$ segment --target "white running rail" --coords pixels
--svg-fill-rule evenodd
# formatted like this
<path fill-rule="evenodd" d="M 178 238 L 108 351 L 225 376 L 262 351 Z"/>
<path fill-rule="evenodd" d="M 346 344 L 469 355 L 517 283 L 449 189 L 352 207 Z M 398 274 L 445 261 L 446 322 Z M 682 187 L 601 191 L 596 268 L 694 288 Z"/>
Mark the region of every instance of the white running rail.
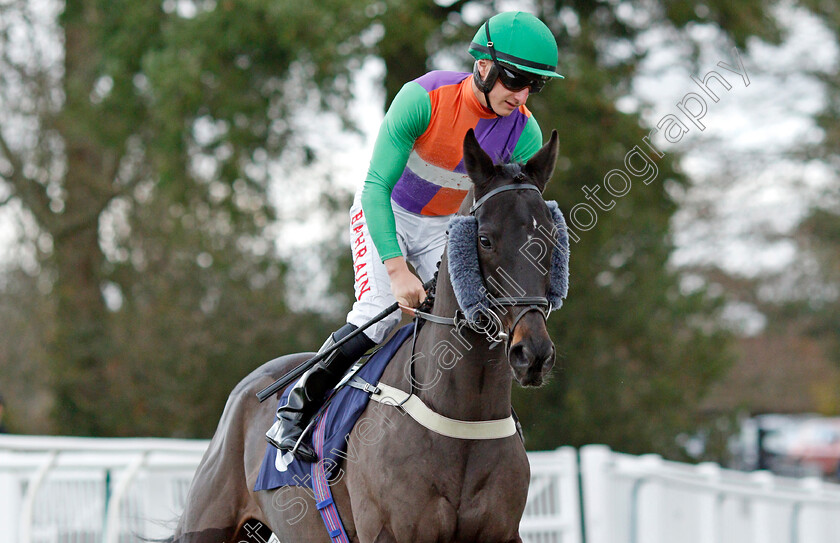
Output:
<path fill-rule="evenodd" d="M 1 435 L 0 440 L 0 543 L 123 543 L 150 538 L 163 538 L 172 534 L 175 521 L 183 508 L 190 482 L 207 445 L 207 441 L 163 439 L 105 439 Z"/>
<path fill-rule="evenodd" d="M 840 539 L 840 485 L 826 483 L 816 478 L 797 479 L 775 476 L 767 472 L 748 473 L 724 469 L 710 463 L 691 465 L 667 461 L 656 455 L 635 456 L 616 453 L 604 446 L 593 445 L 581 448 L 581 474 L 586 543 L 837 543 Z"/>
<path fill-rule="evenodd" d="M 840 539 L 840 486 L 815 479 L 789 479 L 762 472 L 746 473 L 723 469 L 713 464 L 689 465 L 665 461 L 656 455 L 632 456 L 613 452 L 606 447 L 592 444 L 577 451 L 566 446 L 555 451 L 530 453 L 531 484 L 520 530 L 525 543 L 837 543 Z M 171 536 L 175 521 L 182 510 L 191 479 L 208 443 L 202 440 L 146 439 L 105 439 L 1 435 L 0 440 L 0 543 L 130 543 Z"/>
<path fill-rule="evenodd" d="M 563 447 L 554 451 L 528 453 L 531 470 L 531 479 L 525 511 L 520 526 L 520 533 L 525 543 L 578 543 L 582 542 L 581 523 L 580 498 L 578 479 L 578 464 L 577 451 L 570 447 Z"/>

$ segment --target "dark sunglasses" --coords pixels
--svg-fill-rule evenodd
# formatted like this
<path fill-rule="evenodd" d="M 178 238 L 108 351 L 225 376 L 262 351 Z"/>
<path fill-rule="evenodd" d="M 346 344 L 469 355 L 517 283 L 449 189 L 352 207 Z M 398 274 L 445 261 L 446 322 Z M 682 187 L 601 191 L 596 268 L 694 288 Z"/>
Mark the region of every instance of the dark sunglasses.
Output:
<path fill-rule="evenodd" d="M 497 62 L 496 65 L 498 72 L 498 76 L 503 86 L 510 91 L 517 92 L 527 87 L 530 93 L 539 93 L 550 78 L 543 76 L 537 76 L 516 70 Z"/>

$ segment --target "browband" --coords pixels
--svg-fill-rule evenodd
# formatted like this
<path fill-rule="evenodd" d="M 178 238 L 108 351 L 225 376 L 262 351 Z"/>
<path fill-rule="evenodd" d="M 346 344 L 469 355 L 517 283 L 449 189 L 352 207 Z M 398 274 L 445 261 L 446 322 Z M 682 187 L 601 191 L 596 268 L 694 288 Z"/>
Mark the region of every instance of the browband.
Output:
<path fill-rule="evenodd" d="M 539 188 L 534 185 L 528 184 L 515 184 L 513 185 L 506 185 L 492 190 L 476 201 L 469 210 L 469 215 L 474 215 L 475 211 L 489 199 L 499 193 L 512 190 L 535 190 L 541 194 L 542 194 Z"/>

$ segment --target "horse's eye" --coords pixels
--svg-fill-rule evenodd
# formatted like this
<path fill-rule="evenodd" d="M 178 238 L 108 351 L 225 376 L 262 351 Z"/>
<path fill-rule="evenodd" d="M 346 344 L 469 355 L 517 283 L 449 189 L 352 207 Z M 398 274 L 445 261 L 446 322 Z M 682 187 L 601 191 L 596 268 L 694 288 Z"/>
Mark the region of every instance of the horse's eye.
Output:
<path fill-rule="evenodd" d="M 481 246 L 488 249 L 492 247 L 492 244 L 489 238 L 486 236 L 481 235 L 480 237 L 479 235 L 479 242 Z"/>

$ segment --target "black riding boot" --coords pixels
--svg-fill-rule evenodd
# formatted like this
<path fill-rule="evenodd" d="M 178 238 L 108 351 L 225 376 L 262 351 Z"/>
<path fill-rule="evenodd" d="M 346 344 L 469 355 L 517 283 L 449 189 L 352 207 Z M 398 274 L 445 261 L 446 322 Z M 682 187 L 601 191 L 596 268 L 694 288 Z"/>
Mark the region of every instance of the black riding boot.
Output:
<path fill-rule="evenodd" d="M 347 371 L 365 352 L 376 344 L 361 332 L 326 358 L 305 372 L 289 392 L 287 403 L 278 409 L 276 421 L 266 434 L 267 441 L 281 451 L 295 450 L 295 456 L 299 459 L 308 462 L 317 462 L 317 456 L 313 448 L 304 440 L 295 449 L 295 445 L 313 416 L 321 406 L 327 394 L 341 379 Z M 331 335 L 318 352 L 324 351 L 358 328 L 354 325 L 346 324 Z"/>

